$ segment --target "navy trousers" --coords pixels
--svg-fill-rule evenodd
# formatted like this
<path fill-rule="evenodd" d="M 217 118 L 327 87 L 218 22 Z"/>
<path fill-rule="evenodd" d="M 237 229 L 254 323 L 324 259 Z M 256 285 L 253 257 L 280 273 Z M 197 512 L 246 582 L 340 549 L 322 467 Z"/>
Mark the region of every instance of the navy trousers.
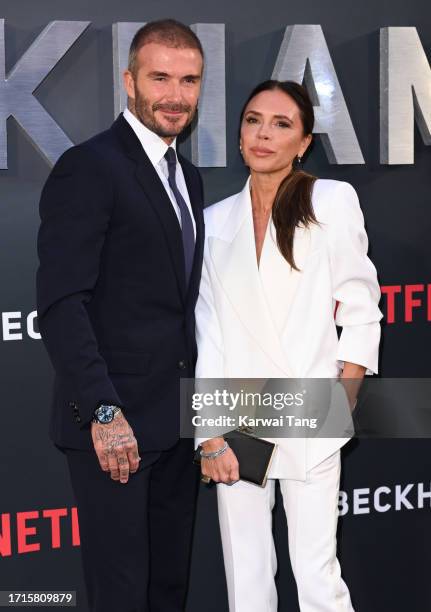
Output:
<path fill-rule="evenodd" d="M 102 472 L 94 451 L 65 449 L 78 509 L 82 558 L 89 608 L 93 612 L 184 612 L 190 561 L 191 543 L 199 476 L 197 468 L 193 463 L 193 441 L 183 439 L 168 451 L 145 453 L 141 452 L 142 461 L 137 472 L 131 475 L 127 484 L 112 480 L 109 473 Z"/>

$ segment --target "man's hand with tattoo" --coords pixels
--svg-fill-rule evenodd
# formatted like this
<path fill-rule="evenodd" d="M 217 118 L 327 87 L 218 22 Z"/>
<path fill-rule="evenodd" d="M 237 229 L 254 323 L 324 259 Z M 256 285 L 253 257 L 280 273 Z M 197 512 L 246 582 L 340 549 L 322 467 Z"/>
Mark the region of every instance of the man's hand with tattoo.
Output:
<path fill-rule="evenodd" d="M 132 429 L 126 419 L 123 413 L 119 411 L 110 423 L 105 424 L 99 423 L 91 423 L 91 432 L 95 451 L 97 455 L 102 470 L 111 472 L 111 478 L 122 483 L 128 483 L 129 475 L 135 473 L 139 466 L 140 459 L 137 446 L 137 442 Z"/>

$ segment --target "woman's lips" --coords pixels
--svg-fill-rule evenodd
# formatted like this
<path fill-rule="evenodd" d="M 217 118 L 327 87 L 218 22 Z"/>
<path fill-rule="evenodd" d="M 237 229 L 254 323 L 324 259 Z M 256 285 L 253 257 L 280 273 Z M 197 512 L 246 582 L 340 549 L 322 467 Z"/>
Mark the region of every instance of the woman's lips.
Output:
<path fill-rule="evenodd" d="M 274 153 L 274 151 L 266 148 L 258 147 L 251 147 L 250 150 L 252 153 L 259 157 L 265 157 L 270 155 Z"/>

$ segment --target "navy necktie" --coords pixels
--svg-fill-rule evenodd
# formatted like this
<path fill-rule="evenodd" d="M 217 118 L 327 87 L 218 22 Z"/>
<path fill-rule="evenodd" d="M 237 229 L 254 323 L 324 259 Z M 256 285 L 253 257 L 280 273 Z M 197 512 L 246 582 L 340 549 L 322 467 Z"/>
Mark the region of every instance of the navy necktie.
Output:
<path fill-rule="evenodd" d="M 186 203 L 176 183 L 175 177 L 177 160 L 175 150 L 170 146 L 164 155 L 168 165 L 168 179 L 169 185 L 175 197 L 177 203 L 180 210 L 181 220 L 182 239 L 183 245 L 185 265 L 186 284 L 188 285 L 193 265 L 195 242 L 194 232 L 192 218 Z"/>

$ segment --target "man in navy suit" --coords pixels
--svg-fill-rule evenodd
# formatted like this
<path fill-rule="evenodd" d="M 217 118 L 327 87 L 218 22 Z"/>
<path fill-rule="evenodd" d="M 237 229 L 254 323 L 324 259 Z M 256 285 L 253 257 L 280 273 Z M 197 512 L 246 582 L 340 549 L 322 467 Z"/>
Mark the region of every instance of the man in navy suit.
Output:
<path fill-rule="evenodd" d="M 43 190 L 40 205 L 41 224 L 38 240 L 40 265 L 37 276 L 38 327 L 56 372 L 50 433 L 55 444 L 66 454 L 79 512 L 82 559 L 90 609 L 99 612 L 174 612 L 184 610 L 198 475 L 193 464 L 193 441 L 179 438 L 180 377 L 193 377 L 196 355 L 194 310 L 199 288 L 204 238 L 202 181 L 196 168 L 176 152 L 176 137 L 191 123 L 196 111 L 203 69 L 203 51 L 197 36 L 186 26 L 171 19 L 147 24 L 137 32 L 132 43 L 124 82 L 128 96 L 128 108 L 119 116 L 110 129 L 65 152 L 54 167 Z"/>

